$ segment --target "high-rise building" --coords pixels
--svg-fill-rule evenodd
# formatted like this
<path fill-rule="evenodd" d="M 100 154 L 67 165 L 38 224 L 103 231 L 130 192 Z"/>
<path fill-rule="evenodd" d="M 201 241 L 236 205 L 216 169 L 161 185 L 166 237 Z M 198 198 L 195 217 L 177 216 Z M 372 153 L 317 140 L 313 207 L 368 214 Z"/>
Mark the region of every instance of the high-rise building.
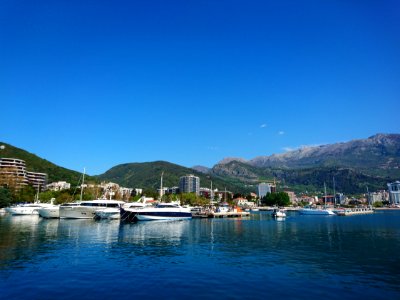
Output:
<path fill-rule="evenodd" d="M 389 192 L 389 200 L 391 204 L 394 204 L 399 205 L 400 203 L 400 181 L 396 181 L 396 182 L 387 184 Z"/>
<path fill-rule="evenodd" d="M 258 194 L 259 198 L 260 198 L 264 197 L 267 193 L 271 193 L 272 191 L 272 185 L 269 183 L 260 183 L 258 186 Z"/>
<path fill-rule="evenodd" d="M 179 186 L 180 192 L 183 193 L 196 193 L 198 196 L 200 192 L 200 178 L 196 176 L 192 175 L 188 175 L 180 177 Z"/>

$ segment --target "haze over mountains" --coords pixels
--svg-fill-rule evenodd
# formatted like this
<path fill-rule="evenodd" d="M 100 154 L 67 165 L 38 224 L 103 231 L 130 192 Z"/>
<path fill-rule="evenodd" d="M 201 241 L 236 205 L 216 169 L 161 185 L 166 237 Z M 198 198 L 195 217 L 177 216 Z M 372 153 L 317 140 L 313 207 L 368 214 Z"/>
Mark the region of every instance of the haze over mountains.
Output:
<path fill-rule="evenodd" d="M 226 188 L 234 192 L 244 192 L 256 191 L 256 184 L 262 181 L 271 181 L 276 180 L 281 188 L 286 188 L 298 191 L 316 191 L 321 190 L 325 181 L 331 190 L 332 181 L 335 181 L 337 191 L 348 193 L 360 193 L 365 192 L 368 186 L 370 190 L 385 189 L 388 182 L 400 179 L 400 134 L 377 134 L 366 139 L 362 139 L 341 143 L 311 147 L 305 147 L 284 153 L 267 156 L 261 156 L 248 160 L 241 158 L 225 158 L 211 168 L 199 166 L 188 168 L 171 163 L 161 161 L 142 163 L 127 163 L 111 167 L 106 173 L 91 177 L 92 180 L 109 180 L 130 187 L 153 189 L 159 188 L 160 174 L 164 172 L 164 186 L 178 186 L 179 177 L 191 173 L 200 177 L 202 186 L 209 187 L 212 181 L 215 188 L 222 189 Z M 55 165 L 26 151 L 1 142 L 7 147 L 1 153 L 1 157 L 13 157 L 25 160 L 29 169 L 38 172 L 44 172 L 49 174 L 49 181 L 66 180 L 76 184 L 78 180 L 78 173 Z"/>

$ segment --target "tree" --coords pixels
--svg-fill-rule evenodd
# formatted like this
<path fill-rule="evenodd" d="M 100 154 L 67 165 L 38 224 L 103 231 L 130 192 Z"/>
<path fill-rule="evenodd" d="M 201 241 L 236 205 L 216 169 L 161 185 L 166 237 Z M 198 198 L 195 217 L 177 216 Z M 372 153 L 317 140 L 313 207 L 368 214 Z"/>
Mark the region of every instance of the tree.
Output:
<path fill-rule="evenodd" d="M 36 191 L 34 187 L 30 185 L 28 185 L 26 186 L 20 190 L 19 191 L 17 195 L 17 200 L 20 202 L 33 202 L 35 201 Z"/>
<path fill-rule="evenodd" d="M 7 207 L 11 205 L 12 201 L 12 196 L 10 190 L 7 188 L 0 188 L 0 208 Z"/>
<path fill-rule="evenodd" d="M 262 205 L 273 206 L 288 206 L 290 203 L 290 199 L 288 194 L 284 192 L 279 192 L 277 193 L 267 193 L 267 195 L 262 198 L 261 201 L 264 204 Z"/>

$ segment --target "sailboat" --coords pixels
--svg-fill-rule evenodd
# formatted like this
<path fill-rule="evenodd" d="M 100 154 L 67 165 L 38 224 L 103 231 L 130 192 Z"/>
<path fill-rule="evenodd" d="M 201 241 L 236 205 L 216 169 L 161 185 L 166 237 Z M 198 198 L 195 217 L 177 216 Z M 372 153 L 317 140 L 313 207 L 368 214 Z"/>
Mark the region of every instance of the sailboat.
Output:
<path fill-rule="evenodd" d="M 299 210 L 299 213 L 303 215 L 336 215 L 334 211 L 326 207 L 326 197 L 327 199 L 326 190 L 326 186 L 324 182 L 324 191 L 325 195 L 324 200 L 324 206 L 322 209 L 318 208 L 313 208 L 309 207 Z"/>

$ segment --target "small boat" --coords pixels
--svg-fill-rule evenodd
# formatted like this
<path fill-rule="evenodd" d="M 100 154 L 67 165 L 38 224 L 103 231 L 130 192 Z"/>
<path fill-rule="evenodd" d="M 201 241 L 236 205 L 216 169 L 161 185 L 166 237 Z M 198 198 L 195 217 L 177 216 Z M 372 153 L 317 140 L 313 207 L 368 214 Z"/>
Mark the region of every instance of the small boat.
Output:
<path fill-rule="evenodd" d="M 192 213 L 190 208 L 184 208 L 176 203 L 160 203 L 155 206 L 151 207 L 131 208 L 121 207 L 121 219 L 128 222 L 141 221 L 164 220 L 184 220 L 192 218 Z"/>
<path fill-rule="evenodd" d="M 217 214 L 218 213 L 222 213 L 231 211 L 231 208 L 227 202 L 223 202 L 225 203 L 221 203 L 216 209 Z"/>
<path fill-rule="evenodd" d="M 286 214 L 284 210 L 282 209 L 274 209 L 271 215 L 273 216 L 271 217 L 278 218 L 282 218 L 286 217 Z"/>

